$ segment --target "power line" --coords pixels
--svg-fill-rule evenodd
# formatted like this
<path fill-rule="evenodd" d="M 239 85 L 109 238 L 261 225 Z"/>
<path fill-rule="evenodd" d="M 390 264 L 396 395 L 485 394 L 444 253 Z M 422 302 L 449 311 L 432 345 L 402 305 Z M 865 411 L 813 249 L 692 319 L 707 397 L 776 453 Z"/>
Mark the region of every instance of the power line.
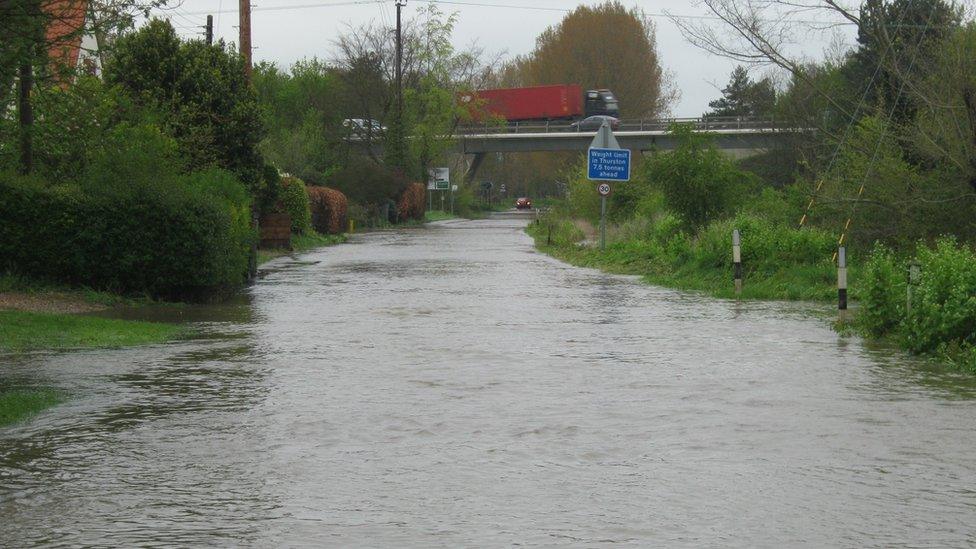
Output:
<path fill-rule="evenodd" d="M 854 127 L 858 120 L 858 116 L 862 108 L 866 103 L 872 88 L 881 73 L 884 61 L 890 52 L 894 53 L 895 42 L 890 40 L 878 60 L 878 64 L 859 101 L 852 113 L 844 132 L 833 153 L 824 172 L 829 175 L 839 155 L 849 136 L 853 134 Z M 803 227 L 814 207 L 817 196 L 824 184 L 824 178 L 820 177 L 806 209 L 799 222 L 799 228 Z M 902 10 L 898 19 L 898 25 L 902 22 L 909 10 Z"/>
<path fill-rule="evenodd" d="M 856 200 L 852 205 L 851 209 L 838 241 L 838 247 L 843 245 L 853 220 L 858 202 L 863 196 L 867 182 L 873 172 L 888 133 L 893 122 L 899 103 L 908 81 L 908 74 L 912 72 L 920 54 L 925 37 L 924 32 L 919 35 L 911 61 L 900 85 L 885 123 L 883 127 L 869 165 L 865 172 L 858 190 Z M 937 6 L 933 5 L 926 20 L 927 26 L 931 22 Z"/>
<path fill-rule="evenodd" d="M 497 3 L 478 1 L 452 0 L 413 0 L 418 2 L 456 6 L 479 7 L 563 13 L 571 13 L 574 9 L 539 6 L 533 6 L 525 4 Z M 341 0 L 334 2 L 319 2 L 278 6 L 254 7 L 251 11 L 285 11 L 361 5 L 384 5 L 390 0 Z M 721 21 L 719 17 L 703 15 L 675 14 L 666 11 L 664 12 L 644 12 L 644 16 L 656 18 L 708 20 Z M 209 13 L 237 13 L 236 9 L 219 10 L 215 12 L 187 12 L 187 15 L 205 15 Z M 830 23 L 821 20 L 817 21 L 796 20 L 790 22 L 810 24 L 821 24 Z M 837 21 L 837 25 L 853 23 Z"/>
<path fill-rule="evenodd" d="M 508 4 L 498 4 L 482 2 L 473 2 L 454 0 L 414 0 L 418 2 L 424 2 L 430 4 L 439 4 L 465 6 L 484 7 L 499 8 L 554 12 L 569 13 L 574 10 L 562 8 Z"/>
<path fill-rule="evenodd" d="M 572 13 L 575 9 L 540 6 L 534 6 L 526 4 L 496 3 L 482 1 L 452 0 L 413 0 L 417 2 L 453 6 L 493 8 L 561 13 Z M 340 0 L 331 2 L 318 2 L 277 6 L 257 6 L 252 8 L 252 12 L 269 11 L 267 12 L 367 5 L 385 5 L 391 0 Z M 814 20 L 781 18 L 777 19 L 758 20 L 757 22 L 772 23 L 800 24 L 832 27 L 855 26 L 856 23 L 846 20 Z M 643 15 L 650 18 L 710 21 L 725 23 L 723 19 L 718 16 L 686 14 L 675 14 L 666 10 L 659 12 L 650 12 L 642 11 Z M 237 13 L 238 9 L 221 9 L 218 5 L 218 10 L 214 12 L 186 12 L 185 15 L 200 15 L 228 13 Z M 886 25 L 891 28 L 922 28 L 926 25 L 910 24 L 902 25 Z M 930 24 L 928 28 L 935 28 Z"/>
<path fill-rule="evenodd" d="M 266 7 L 256 6 L 252 8 L 251 12 L 266 11 L 284 11 L 321 8 L 336 7 L 360 5 L 373 5 L 387 2 L 389 0 L 343 0 L 336 2 L 324 2 L 288 5 L 282 6 L 268 6 Z M 219 9 L 215 12 L 211 11 L 205 12 L 188 12 L 187 15 L 204 15 L 214 13 L 238 13 L 240 9 L 227 8 L 229 9 Z"/>

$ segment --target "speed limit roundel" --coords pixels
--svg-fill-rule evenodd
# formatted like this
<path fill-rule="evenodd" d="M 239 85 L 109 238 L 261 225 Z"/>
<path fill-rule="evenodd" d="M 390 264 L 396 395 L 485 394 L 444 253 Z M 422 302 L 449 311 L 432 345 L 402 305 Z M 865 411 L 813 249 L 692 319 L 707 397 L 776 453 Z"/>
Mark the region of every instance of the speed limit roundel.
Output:
<path fill-rule="evenodd" d="M 611 192 L 611 187 L 609 183 L 600 183 L 598 186 L 598 193 L 602 196 L 609 196 Z"/>

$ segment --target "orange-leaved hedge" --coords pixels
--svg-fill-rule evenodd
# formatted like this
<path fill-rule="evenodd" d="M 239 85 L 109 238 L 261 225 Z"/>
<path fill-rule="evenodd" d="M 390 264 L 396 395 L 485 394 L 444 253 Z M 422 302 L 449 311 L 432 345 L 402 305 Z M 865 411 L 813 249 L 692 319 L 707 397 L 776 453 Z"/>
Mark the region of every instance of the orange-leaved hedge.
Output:
<path fill-rule="evenodd" d="M 307 186 L 307 191 L 310 203 L 312 221 L 312 225 L 316 231 L 322 234 L 339 234 L 344 231 L 347 221 L 348 200 L 342 192 L 331 188 L 318 186 Z"/>
<path fill-rule="evenodd" d="M 422 184 L 417 182 L 408 184 L 401 194 L 397 204 L 397 208 L 398 216 L 401 221 L 408 219 L 423 220 L 425 216 L 426 204 L 426 187 Z"/>

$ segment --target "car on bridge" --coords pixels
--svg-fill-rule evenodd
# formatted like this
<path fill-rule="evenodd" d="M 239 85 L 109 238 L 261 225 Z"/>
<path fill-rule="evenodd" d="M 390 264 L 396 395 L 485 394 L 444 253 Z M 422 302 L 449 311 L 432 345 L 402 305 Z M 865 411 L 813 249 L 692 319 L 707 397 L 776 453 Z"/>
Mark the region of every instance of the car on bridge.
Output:
<path fill-rule="evenodd" d="M 352 119 L 344 119 L 342 125 L 350 134 L 362 137 L 368 136 L 375 137 L 380 136 L 388 129 L 378 121 L 371 119 L 366 119 L 354 118 Z"/>
<path fill-rule="evenodd" d="M 609 123 L 611 130 L 617 130 L 620 126 L 620 120 L 614 117 L 605 115 L 594 115 L 573 123 L 571 125 L 574 131 L 598 131 L 605 121 Z"/>
<path fill-rule="evenodd" d="M 532 209 L 532 203 L 530 199 L 526 197 L 521 197 L 516 200 L 515 205 L 516 209 Z"/>

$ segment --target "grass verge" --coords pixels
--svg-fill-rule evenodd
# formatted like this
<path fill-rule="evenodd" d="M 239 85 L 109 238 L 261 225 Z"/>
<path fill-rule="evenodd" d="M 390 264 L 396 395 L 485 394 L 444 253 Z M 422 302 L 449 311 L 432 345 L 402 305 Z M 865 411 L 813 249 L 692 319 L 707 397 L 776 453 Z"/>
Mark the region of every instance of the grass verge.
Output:
<path fill-rule="evenodd" d="M 0 310 L 0 351 L 15 352 L 43 349 L 57 350 L 102 347 L 113 348 L 162 342 L 177 337 L 184 329 L 178 325 L 148 322 L 122 320 L 85 316 Z"/>
<path fill-rule="evenodd" d="M 0 392 L 0 426 L 8 425 L 28 418 L 43 410 L 56 405 L 64 401 L 64 395 L 60 392 L 48 389 L 18 389 Z"/>
<path fill-rule="evenodd" d="M 687 291 L 699 292 L 717 298 L 734 298 L 764 300 L 795 300 L 828 302 L 837 298 L 836 281 L 836 268 L 827 260 L 809 264 L 785 263 L 781 266 L 744 264 L 744 284 L 741 296 L 735 296 L 731 264 L 719 263 L 712 258 L 696 251 L 690 242 L 678 239 L 664 245 L 654 242 L 630 239 L 607 244 L 606 251 L 595 246 L 581 244 L 582 233 L 568 221 L 531 223 L 526 231 L 534 238 L 536 249 L 573 265 L 594 268 L 616 274 L 638 275 L 651 284 Z M 849 270 L 849 277 L 856 277 L 857 266 L 852 265 Z M 856 298 L 856 292 L 851 291 L 851 299 Z M 727 254 L 731 258 L 731 245 Z"/>
<path fill-rule="evenodd" d="M 346 242 L 348 238 L 346 234 L 334 235 L 325 235 L 314 232 L 302 235 L 292 235 L 292 249 L 275 249 L 259 250 L 257 259 L 258 265 L 260 265 L 282 256 L 308 251 L 316 248 L 338 244 Z"/>
<path fill-rule="evenodd" d="M 152 302 L 147 298 L 134 298 L 104 291 L 98 291 L 86 288 L 76 288 L 39 281 L 20 276 L 9 274 L 0 274 L 0 294 L 9 293 L 17 293 L 44 298 L 50 298 L 88 304 L 100 308 L 122 305 L 134 305 L 140 303 Z"/>
<path fill-rule="evenodd" d="M 444 221 L 442 220 L 456 219 L 459 217 L 451 213 L 438 210 L 427 210 L 425 213 L 425 222 Z"/>

